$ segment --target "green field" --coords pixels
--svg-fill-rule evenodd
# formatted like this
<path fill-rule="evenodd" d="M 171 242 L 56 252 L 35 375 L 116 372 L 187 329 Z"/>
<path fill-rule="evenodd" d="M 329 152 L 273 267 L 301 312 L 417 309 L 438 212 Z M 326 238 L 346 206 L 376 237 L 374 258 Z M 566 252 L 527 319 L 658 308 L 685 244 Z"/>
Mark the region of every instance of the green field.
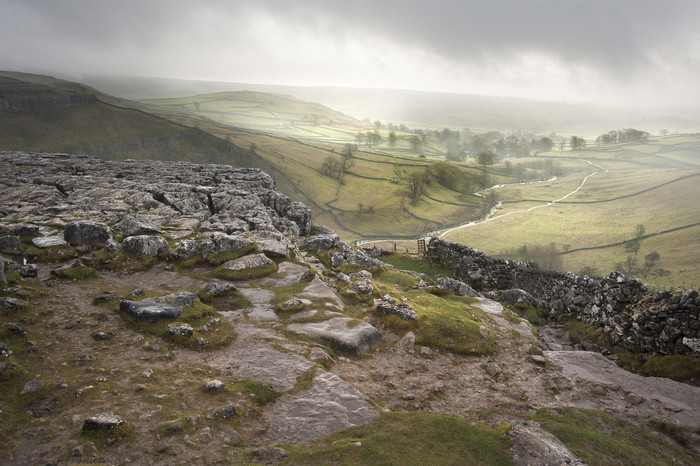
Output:
<path fill-rule="evenodd" d="M 519 247 L 554 244 L 561 255 L 563 262 L 562 270 L 580 271 L 586 267 L 601 275 L 606 275 L 629 257 L 637 261 L 639 268 L 645 261 L 645 256 L 653 252 L 660 254 L 660 260 L 642 281 L 656 288 L 667 288 L 676 286 L 697 288 L 700 284 L 700 259 L 695 251 L 700 239 L 700 211 L 697 204 L 700 199 L 700 137 L 670 136 L 650 140 L 649 144 L 620 146 L 605 149 L 593 148 L 576 152 L 574 156 L 586 170 L 560 178 L 554 182 L 501 188 L 498 192 L 503 204 L 492 220 L 444 234 L 443 239 L 465 244 L 490 254 L 500 254 Z M 635 239 L 635 226 L 643 224 L 646 231 L 637 253 L 627 250 L 624 244 L 615 244 Z M 559 202 L 546 205 L 568 191 L 573 193 L 587 173 L 597 172 L 576 193 Z M 608 171 L 603 171 L 589 165 L 585 161 L 599 165 Z"/>
<path fill-rule="evenodd" d="M 261 167 L 273 176 L 281 192 L 314 208 L 316 224 L 333 227 L 345 241 L 389 239 L 382 247 L 415 250 L 415 238 L 482 219 L 500 201 L 497 211 L 489 220 L 447 232 L 442 238 L 471 246 L 487 253 L 519 259 L 533 259 L 517 252 L 547 246 L 558 252 L 559 269 L 603 275 L 621 267 L 656 288 L 700 286 L 700 253 L 696 253 L 700 234 L 700 136 L 680 135 L 652 138 L 643 143 L 596 146 L 590 141 L 584 150 L 572 151 L 557 144 L 553 150 L 532 156 L 505 156 L 492 165 L 481 166 L 473 156 L 462 162 L 445 162 L 446 146 L 432 132 L 395 131 L 396 139 L 390 143 L 386 127 L 355 119 L 321 105 L 283 95 L 244 91 L 135 102 L 116 98 L 84 86 L 40 76 L 4 73 L 8 77 L 38 88 L 47 95 L 93 94 L 97 99 L 81 106 L 0 112 L 0 149 L 88 153 L 109 159 L 146 158 Z M 328 159 L 340 161 L 345 144 L 357 144 L 350 167 L 341 176 L 324 174 L 323 167 Z M 423 173 L 424 186 L 421 195 L 412 195 L 408 180 Z M 629 250 L 639 224 L 645 230 L 638 249 Z M 660 256 L 651 267 L 644 267 L 647 255 L 656 253 Z M 379 140 L 362 139 L 369 131 L 378 133 Z M 556 164 L 556 178 L 543 167 Z M 418 148 L 411 142 L 419 133 L 423 137 Z"/>

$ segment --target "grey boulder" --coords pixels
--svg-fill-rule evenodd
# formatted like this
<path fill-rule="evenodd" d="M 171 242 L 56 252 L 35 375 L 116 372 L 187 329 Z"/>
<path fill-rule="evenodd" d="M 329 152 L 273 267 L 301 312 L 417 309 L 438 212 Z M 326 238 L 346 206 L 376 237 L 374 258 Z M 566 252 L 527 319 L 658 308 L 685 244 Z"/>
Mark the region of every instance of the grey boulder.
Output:
<path fill-rule="evenodd" d="M 123 252 L 134 255 L 149 255 L 155 257 L 162 257 L 167 256 L 169 250 L 167 241 L 162 237 L 158 236 L 141 235 L 125 238 L 122 242 Z"/>
<path fill-rule="evenodd" d="M 104 243 L 113 238 L 114 235 L 111 229 L 105 224 L 97 222 L 85 220 L 79 220 L 67 224 L 64 229 L 64 240 L 71 244 L 84 243 Z"/>

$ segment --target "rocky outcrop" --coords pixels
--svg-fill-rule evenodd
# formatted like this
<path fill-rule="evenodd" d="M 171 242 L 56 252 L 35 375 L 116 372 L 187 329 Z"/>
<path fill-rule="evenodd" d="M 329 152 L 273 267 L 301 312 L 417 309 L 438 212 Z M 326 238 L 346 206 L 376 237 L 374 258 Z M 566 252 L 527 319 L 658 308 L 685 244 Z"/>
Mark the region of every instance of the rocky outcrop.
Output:
<path fill-rule="evenodd" d="M 125 235 L 144 233 L 149 230 L 161 230 L 176 238 L 190 234 L 196 228 L 229 234 L 237 232 L 281 232 L 294 235 L 306 235 L 312 230 L 313 214 L 308 206 L 291 200 L 275 190 L 274 182 L 270 176 L 258 169 L 233 167 L 226 165 L 202 165 L 186 162 L 134 161 L 104 161 L 94 157 L 62 154 L 32 154 L 17 152 L 0 153 L 0 166 L 3 172 L 4 204 L 13 208 L 3 220 L 8 223 L 60 223 L 66 219 L 84 222 L 85 217 L 96 223 L 117 224 L 126 229 Z M 106 242 L 106 236 L 84 236 L 87 227 L 82 226 L 75 236 L 69 227 L 67 242 Z M 31 234 L 36 235 L 39 230 L 36 226 Z M 136 217 L 137 222 L 132 222 L 128 217 Z"/>
<path fill-rule="evenodd" d="M 700 302 L 697 291 L 690 290 L 682 295 L 673 295 L 668 292 L 650 293 L 640 280 L 628 277 L 617 271 L 606 277 L 600 278 L 542 270 L 535 262 L 521 262 L 498 259 L 468 247 L 433 238 L 428 245 L 427 256 L 453 269 L 453 278 L 461 281 L 477 290 L 484 291 L 487 296 L 504 298 L 505 302 L 522 302 L 529 305 L 541 305 L 549 311 L 551 320 L 558 321 L 573 317 L 600 328 L 609 336 L 613 344 L 622 346 L 632 351 L 665 354 L 700 354 Z"/>

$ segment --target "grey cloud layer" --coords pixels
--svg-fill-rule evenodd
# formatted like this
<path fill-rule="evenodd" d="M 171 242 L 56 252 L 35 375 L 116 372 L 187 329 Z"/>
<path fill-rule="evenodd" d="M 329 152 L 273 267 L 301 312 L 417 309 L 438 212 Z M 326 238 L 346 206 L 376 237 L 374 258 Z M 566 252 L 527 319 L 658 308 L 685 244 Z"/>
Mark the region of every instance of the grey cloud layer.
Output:
<path fill-rule="evenodd" d="M 27 67 L 50 70 L 64 66 L 79 72 L 121 71 L 125 74 L 160 75 L 178 73 L 177 61 L 194 63 L 207 73 L 206 64 L 227 53 L 230 59 L 241 56 L 238 70 L 232 64 L 230 80 L 236 80 L 236 71 L 245 68 L 247 77 L 255 76 L 255 58 L 289 64 L 294 54 L 305 52 L 294 48 L 294 37 L 303 35 L 321 43 L 337 42 L 339 51 L 344 43 L 354 42 L 390 44 L 392 50 L 409 50 L 438 58 L 451 67 L 500 72 L 503 65 L 531 53 L 556 61 L 565 71 L 586 67 L 615 84 L 648 73 L 660 79 L 661 73 L 678 71 L 690 81 L 700 77 L 700 36 L 696 26 L 700 17 L 699 0 L 478 0 L 385 1 L 271 0 L 244 1 L 124 0 L 117 1 L 83 0 L 46 1 L 0 0 L 0 68 Z M 322 73 L 323 64 L 343 66 L 343 56 L 319 57 L 317 73 Z M 268 29 L 255 26 L 259 24 L 274 25 Z M 273 67 L 260 65 L 261 72 Z M 260 75 L 261 82 L 271 79 Z M 57 69 L 68 74 L 70 69 Z"/>

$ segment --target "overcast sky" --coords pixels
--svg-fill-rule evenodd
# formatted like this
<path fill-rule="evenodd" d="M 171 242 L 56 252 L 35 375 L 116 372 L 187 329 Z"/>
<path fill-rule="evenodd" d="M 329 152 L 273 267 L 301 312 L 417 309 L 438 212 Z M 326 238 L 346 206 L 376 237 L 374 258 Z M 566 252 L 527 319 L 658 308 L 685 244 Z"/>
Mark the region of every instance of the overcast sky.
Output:
<path fill-rule="evenodd" d="M 177 0 L 0 0 L 0 69 L 77 76 L 88 73 L 151 76 L 269 84 L 318 85 L 425 90 L 636 106 L 697 107 L 700 103 L 700 0 L 258 0 L 252 1 Z"/>

